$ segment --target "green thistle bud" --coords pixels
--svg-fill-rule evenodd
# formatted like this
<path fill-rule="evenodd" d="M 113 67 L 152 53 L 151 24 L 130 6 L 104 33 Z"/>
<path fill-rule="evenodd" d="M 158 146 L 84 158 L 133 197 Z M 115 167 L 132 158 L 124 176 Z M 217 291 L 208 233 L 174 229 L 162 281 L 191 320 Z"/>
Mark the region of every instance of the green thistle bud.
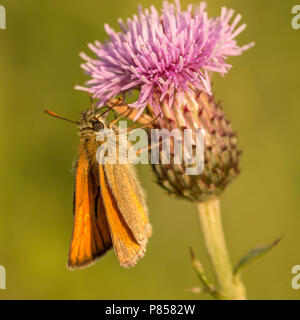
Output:
<path fill-rule="evenodd" d="M 198 92 L 194 93 L 186 93 L 181 96 L 177 95 L 171 109 L 165 102 L 160 106 L 164 117 L 157 122 L 157 128 L 171 130 L 176 128 L 182 130 L 189 128 L 195 130 L 201 128 L 204 130 L 204 169 L 202 173 L 198 175 L 185 175 L 185 169 L 189 166 L 185 163 L 179 165 L 174 163 L 171 152 L 170 164 L 162 164 L 162 151 L 160 151 L 160 164 L 153 164 L 152 167 L 154 171 L 159 185 L 173 195 L 193 201 L 200 202 L 204 201 L 214 196 L 220 195 L 225 188 L 239 173 L 239 159 L 241 152 L 237 146 L 237 138 L 219 103 L 216 103 L 213 96 L 209 96 L 203 92 Z M 193 156 L 195 156 L 195 145 L 193 145 Z"/>

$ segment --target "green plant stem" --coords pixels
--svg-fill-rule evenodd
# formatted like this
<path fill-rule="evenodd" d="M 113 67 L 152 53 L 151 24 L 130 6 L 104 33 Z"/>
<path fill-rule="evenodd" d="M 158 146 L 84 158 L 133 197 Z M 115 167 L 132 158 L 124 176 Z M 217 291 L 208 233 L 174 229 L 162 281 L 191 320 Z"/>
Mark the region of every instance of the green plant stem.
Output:
<path fill-rule="evenodd" d="M 222 225 L 220 210 L 220 203 L 218 198 L 214 198 L 197 204 L 198 208 L 200 222 L 204 238 L 206 248 L 211 262 L 218 287 L 219 294 L 219 299 L 228 300 L 242 300 L 246 299 L 246 295 L 244 286 L 239 275 L 234 276 L 226 245 Z"/>

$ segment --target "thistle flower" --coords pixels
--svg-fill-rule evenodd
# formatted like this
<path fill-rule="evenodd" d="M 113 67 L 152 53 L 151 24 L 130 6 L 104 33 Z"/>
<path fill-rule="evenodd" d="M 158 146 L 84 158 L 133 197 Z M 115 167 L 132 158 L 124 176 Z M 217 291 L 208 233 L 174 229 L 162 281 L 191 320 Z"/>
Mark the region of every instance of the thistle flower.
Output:
<path fill-rule="evenodd" d="M 86 83 L 86 87 L 76 86 L 76 89 L 87 91 L 97 100 L 99 108 L 117 94 L 124 93 L 137 88 L 140 92 L 138 100 L 131 105 L 141 112 L 150 104 L 157 115 L 161 110 L 161 103 L 166 102 L 169 107 L 173 107 L 175 95 L 179 98 L 186 92 L 201 91 L 211 95 L 211 72 L 217 72 L 225 75 L 232 66 L 226 62 L 227 57 L 239 55 L 254 45 L 252 43 L 239 47 L 235 39 L 245 28 L 246 24 L 237 27 L 242 17 L 238 14 L 233 20 L 234 10 L 222 8 L 220 17 L 214 18 L 208 18 L 206 10 L 206 3 L 202 2 L 197 6 L 189 5 L 187 10 L 183 11 L 178 0 L 174 4 L 164 3 L 161 15 L 153 6 L 143 11 L 139 6 L 139 14 L 134 16 L 125 23 L 120 18 L 119 22 L 122 32 L 116 32 L 106 24 L 105 29 L 110 38 L 107 42 L 103 43 L 97 41 L 89 46 L 96 56 L 95 60 L 84 53 L 80 54 L 85 63 L 81 66 L 91 78 Z"/>
<path fill-rule="evenodd" d="M 82 52 L 81 57 L 85 61 L 81 66 L 91 78 L 84 87 L 76 85 L 76 89 L 87 91 L 96 99 L 99 107 L 118 94 L 125 94 L 137 88 L 140 97 L 130 106 L 138 109 L 137 118 L 147 107 L 147 111 L 154 115 L 162 114 L 157 123 L 158 128 L 203 129 L 205 136 L 205 157 L 204 172 L 200 175 L 188 176 L 184 174 L 187 164 L 178 165 L 172 164 L 168 165 L 160 164 L 153 166 L 159 184 L 170 193 L 193 201 L 197 203 L 204 239 L 214 270 L 218 287 L 216 289 L 210 284 L 206 289 L 219 299 L 245 299 L 244 288 L 239 276 L 233 273 L 226 247 L 222 227 L 218 197 L 227 185 L 239 172 L 238 165 L 239 153 L 236 136 L 220 105 L 216 103 L 212 93 L 211 84 L 212 74 L 217 72 L 224 76 L 232 67 L 227 61 L 228 57 L 238 55 L 252 47 L 253 42 L 239 47 L 235 38 L 245 29 L 246 24 L 238 25 L 241 19 L 241 15 L 234 16 L 234 10 L 222 7 L 220 17 L 208 18 L 204 1 L 197 6 L 189 5 L 186 11 L 181 9 L 179 0 L 175 0 L 175 5 L 165 2 L 160 13 L 153 7 L 143 10 L 140 6 L 139 13 L 125 23 L 119 19 L 121 31 L 117 32 L 105 24 L 105 28 L 110 39 L 104 43 L 97 42 L 89 45 L 96 57 L 94 59 Z M 207 279 L 198 268 L 198 274 L 206 287 Z"/>
<path fill-rule="evenodd" d="M 138 108 L 141 113 L 148 104 L 155 115 L 162 113 L 165 119 L 158 122 L 161 127 L 170 127 L 167 122 L 171 123 L 171 130 L 175 127 L 196 129 L 200 127 L 205 128 L 206 137 L 205 142 L 205 158 L 206 164 L 204 173 L 197 177 L 177 175 L 172 174 L 174 167 L 153 165 L 159 183 L 171 193 L 193 200 L 200 201 L 211 195 L 218 195 L 225 187 L 238 173 L 238 151 L 234 134 L 220 106 L 216 104 L 212 96 L 211 87 L 211 76 L 214 71 L 225 75 L 232 66 L 226 62 L 227 57 L 239 55 L 253 45 L 252 43 L 240 47 L 234 38 L 245 29 L 246 25 L 237 26 L 242 17 L 238 14 L 234 19 L 234 10 L 222 8 L 220 17 L 214 18 L 208 18 L 204 1 L 197 6 L 189 5 L 186 11 L 181 10 L 179 1 L 175 1 L 175 5 L 165 2 L 161 14 L 153 7 L 143 11 L 140 6 L 138 16 L 134 15 L 132 19 L 128 19 L 126 24 L 119 20 L 122 31 L 118 33 L 105 24 L 110 40 L 103 44 L 99 42 L 89 45 L 90 49 L 95 53 L 97 58 L 93 59 L 82 53 L 81 56 L 86 62 L 81 66 L 92 79 L 86 82 L 87 87 L 75 87 L 89 92 L 94 98 L 98 98 L 98 105 L 102 106 L 106 101 L 120 93 L 125 93 L 133 89 L 139 89 L 139 99 L 130 106 Z"/>

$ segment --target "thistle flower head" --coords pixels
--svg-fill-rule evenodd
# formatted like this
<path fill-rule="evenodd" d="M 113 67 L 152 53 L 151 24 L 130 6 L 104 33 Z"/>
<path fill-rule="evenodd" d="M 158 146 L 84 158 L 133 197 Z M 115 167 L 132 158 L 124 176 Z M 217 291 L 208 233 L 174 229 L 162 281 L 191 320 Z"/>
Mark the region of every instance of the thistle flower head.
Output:
<path fill-rule="evenodd" d="M 154 110 L 155 114 L 161 113 L 161 103 L 167 103 L 169 107 L 173 107 L 175 94 L 179 97 L 185 93 L 195 90 L 211 94 L 211 73 L 217 72 L 223 75 L 227 73 L 232 66 L 226 62 L 227 57 L 239 55 L 253 45 L 252 43 L 239 47 L 235 39 L 245 28 L 245 23 L 237 27 L 241 19 L 241 15 L 234 16 L 234 10 L 230 10 L 223 7 L 219 17 L 209 18 L 206 11 L 206 3 L 202 2 L 197 6 L 189 5 L 186 11 L 181 9 L 179 0 L 175 0 L 175 5 L 165 2 L 160 13 L 153 7 L 143 10 L 140 6 L 138 15 L 135 15 L 125 23 L 119 19 L 119 23 L 122 31 L 117 32 L 105 24 L 106 31 L 110 38 L 106 43 L 97 42 L 88 45 L 97 57 L 92 58 L 83 53 L 81 55 L 84 61 L 82 67 L 91 78 L 86 82 L 86 87 L 76 86 L 78 90 L 85 90 L 98 100 L 97 104 L 100 107 L 117 94 L 124 93 L 134 89 L 139 89 L 139 98 L 131 106 L 138 108 L 141 113 L 149 103 Z"/>
<path fill-rule="evenodd" d="M 105 28 L 110 39 L 104 43 L 96 42 L 88 46 L 95 53 L 95 59 L 81 53 L 84 62 L 82 67 L 91 78 L 84 87 L 77 86 L 76 88 L 90 93 L 100 107 L 113 97 L 137 89 L 140 97 L 130 106 L 140 109 L 136 117 L 147 107 L 150 114 L 154 116 L 160 113 L 162 116 L 155 122 L 158 129 L 204 129 L 204 170 L 201 175 L 189 176 L 184 174 L 189 163 L 175 164 L 173 157 L 170 164 L 159 163 L 152 166 L 159 184 L 171 194 L 193 201 L 200 202 L 212 197 L 219 196 L 230 181 L 238 175 L 240 152 L 237 145 L 237 138 L 220 105 L 216 103 L 211 91 L 211 76 L 215 72 L 225 75 L 232 66 L 226 62 L 228 57 L 238 55 L 253 46 L 253 42 L 243 46 L 238 45 L 235 39 L 245 28 L 245 24 L 238 26 L 242 15 L 234 15 L 234 10 L 223 8 L 219 17 L 208 18 L 204 1 L 197 6 L 189 5 L 186 11 L 181 9 L 179 0 L 172 4 L 165 2 L 160 13 L 153 7 L 145 10 L 139 7 L 139 13 L 125 23 L 119 19 L 121 31 L 117 33 L 106 24 Z M 195 156 L 195 145 L 193 141 L 193 156 Z M 160 149 L 161 159 L 163 154 Z"/>
<path fill-rule="evenodd" d="M 159 164 L 151 164 L 155 174 L 157 183 L 166 190 L 169 194 L 192 201 L 200 202 L 205 201 L 211 197 L 220 196 L 226 187 L 239 173 L 239 160 L 241 152 L 237 144 L 237 137 L 223 111 L 221 105 L 214 100 L 214 97 L 200 91 L 197 93 L 185 93 L 180 102 L 175 95 L 174 103 L 174 107 L 170 108 L 166 103 L 160 104 L 165 117 L 158 119 L 157 127 L 161 129 L 166 129 L 170 131 L 175 128 L 179 128 L 183 129 L 187 128 L 195 130 L 201 128 L 204 132 L 204 169 L 202 173 L 198 175 L 185 175 L 186 169 L 191 166 L 187 163 L 175 164 L 172 156 L 173 146 L 171 143 L 171 160 L 170 164 L 162 164 L 163 150 L 160 151 L 160 160 Z M 195 143 L 193 143 L 193 157 L 197 156 Z"/>

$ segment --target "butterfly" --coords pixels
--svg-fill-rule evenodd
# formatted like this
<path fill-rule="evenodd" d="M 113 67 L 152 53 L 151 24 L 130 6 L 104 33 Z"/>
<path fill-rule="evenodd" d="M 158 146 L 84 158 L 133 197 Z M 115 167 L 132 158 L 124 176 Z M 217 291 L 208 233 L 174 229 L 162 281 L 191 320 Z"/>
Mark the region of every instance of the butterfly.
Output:
<path fill-rule="evenodd" d="M 97 133 L 101 130 L 108 128 L 117 131 L 115 124 L 122 116 L 129 117 L 135 117 L 136 110 L 132 109 L 125 105 L 121 106 L 122 98 L 114 100 L 107 110 L 103 112 L 93 106 L 80 114 L 78 122 L 64 118 L 48 110 L 44 113 L 77 124 L 79 131 L 79 153 L 75 165 L 75 178 L 73 216 L 73 229 L 67 265 L 69 269 L 83 268 L 92 264 L 109 250 L 113 249 L 121 266 L 126 268 L 134 266 L 145 253 L 148 240 L 151 235 L 151 226 L 149 221 L 144 192 L 139 183 L 134 167 L 130 163 L 124 164 L 99 164 L 96 158 L 97 150 L 102 142 L 96 139 Z M 109 123 L 104 114 L 116 107 L 120 117 Z M 148 116 L 146 115 L 140 119 L 140 123 L 145 124 Z"/>

